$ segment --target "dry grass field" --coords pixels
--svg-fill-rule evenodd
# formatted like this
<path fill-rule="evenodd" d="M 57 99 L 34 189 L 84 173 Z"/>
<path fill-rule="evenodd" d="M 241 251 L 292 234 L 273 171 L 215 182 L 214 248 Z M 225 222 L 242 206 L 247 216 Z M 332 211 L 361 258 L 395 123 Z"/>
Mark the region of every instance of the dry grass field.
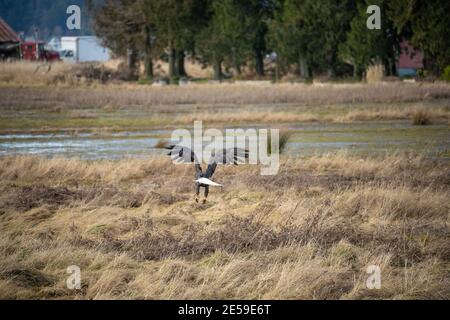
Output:
<path fill-rule="evenodd" d="M 305 159 L 282 157 L 282 171 L 275 177 L 260 177 L 257 166 L 221 167 L 216 178 L 225 184 L 224 190 L 214 189 L 207 204 L 195 204 L 192 200 L 192 168 L 188 166 L 175 166 L 167 159 L 108 161 L 89 162 L 78 160 L 26 157 L 4 158 L 0 160 L 1 195 L 0 202 L 0 298 L 101 299 L 233 299 L 408 299 L 429 298 L 446 299 L 450 298 L 449 260 L 450 256 L 449 225 L 450 170 L 447 162 L 403 155 L 395 155 L 370 159 L 356 158 L 343 153 Z M 73 291 L 66 289 L 66 268 L 71 265 L 79 265 L 82 273 L 82 290 Z M 370 264 L 381 267 L 382 285 L 381 290 L 367 290 L 365 283 L 367 278 L 366 269 Z"/>
<path fill-rule="evenodd" d="M 168 86 L 158 87 L 146 85 L 126 84 L 121 85 L 113 84 L 109 85 L 64 87 L 54 86 L 35 87 L 25 86 L 0 86 L 3 98 L 2 105 L 13 102 L 15 107 L 17 103 L 17 95 L 23 96 L 22 106 L 30 108 L 46 108 L 49 101 L 62 107 L 90 108 L 107 106 L 113 108 L 117 108 L 125 106 L 159 106 L 192 105 L 204 106 L 213 105 L 253 105 L 294 104 L 300 106 L 345 104 L 370 103 L 402 103 L 407 102 L 450 98 L 449 84 L 430 84 L 424 83 L 410 84 L 401 82 L 370 84 L 326 84 L 318 86 L 314 85 L 281 83 L 276 85 L 271 84 L 251 85 L 237 82 L 226 84 L 196 84 L 181 86 Z"/>
<path fill-rule="evenodd" d="M 450 162 L 450 85 L 442 83 L 299 84 L 194 84 L 162 87 L 124 83 L 89 83 L 73 76 L 71 66 L 55 64 L 50 72 L 34 72 L 34 64 L 0 64 L 0 299 L 432 299 L 450 299 Z M 225 187 L 212 190 L 205 205 L 194 202 L 193 169 L 191 165 L 173 165 L 169 158 L 154 154 L 141 158 L 130 157 L 114 160 L 114 142 L 125 146 L 140 139 L 146 148 L 150 137 L 163 144 L 163 133 L 179 127 L 190 128 L 195 120 L 204 120 L 204 127 L 257 126 L 282 128 L 300 156 L 288 153 L 281 155 L 280 172 L 274 176 L 261 176 L 259 166 L 219 167 L 213 179 Z M 75 144 L 95 152 L 96 146 L 105 146 L 107 159 L 97 160 L 63 157 L 59 153 Z M 66 285 L 67 269 L 71 264 L 81 268 L 81 290 L 69 290 Z M 366 285 L 370 264 L 381 268 L 381 289 L 370 290 Z M 342 147 L 340 151 L 305 154 L 305 145 Z M 35 156 L 15 151 L 30 150 L 36 152 L 48 149 L 52 156 Z M 361 152 L 350 152 L 355 145 Z"/>

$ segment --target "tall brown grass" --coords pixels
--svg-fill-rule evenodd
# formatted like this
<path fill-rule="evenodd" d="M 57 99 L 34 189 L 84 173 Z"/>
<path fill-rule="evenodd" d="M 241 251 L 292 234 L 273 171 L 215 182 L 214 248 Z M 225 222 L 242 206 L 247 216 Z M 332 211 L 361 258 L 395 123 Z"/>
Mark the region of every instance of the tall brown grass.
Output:
<path fill-rule="evenodd" d="M 383 80 L 385 72 L 384 67 L 384 66 L 380 64 L 376 64 L 368 67 L 366 75 L 366 81 L 369 83 L 373 83 L 380 82 Z"/>
<path fill-rule="evenodd" d="M 167 158 L 154 158 L 146 160 L 90 161 L 28 157 L 0 158 L 0 298 L 53 299 L 176 299 L 214 299 L 218 298 L 267 299 L 406 299 L 428 298 L 448 299 L 450 295 L 448 272 L 449 232 L 448 227 L 450 171 L 447 160 L 436 160 L 399 154 L 375 158 L 361 158 L 341 153 L 303 159 L 283 157 L 280 174 L 271 177 L 260 176 L 258 166 L 218 167 L 216 179 L 226 187 L 212 190 L 208 204 L 200 205 L 193 201 L 193 167 L 185 165 L 175 166 Z M 77 264 L 81 268 L 82 289 L 73 291 L 66 288 L 66 267 Z M 382 286 L 380 290 L 370 290 L 365 286 L 367 265 L 377 265 L 381 268 Z"/>
<path fill-rule="evenodd" d="M 89 87 L 81 86 L 50 86 L 44 83 L 45 91 L 42 87 L 29 87 L 26 82 L 34 75 L 24 75 L 23 81 L 14 86 L 13 82 L 0 86 L 0 94 L 2 98 L 2 105 L 15 106 L 18 99 L 30 101 L 31 106 L 50 101 L 69 107 L 90 106 L 102 107 L 107 106 L 122 107 L 126 106 L 215 105 L 258 105 L 293 104 L 301 106 L 370 103 L 385 103 L 406 102 L 450 98 L 450 84 L 415 84 L 393 83 L 359 84 L 330 84 L 319 86 L 300 84 L 272 84 L 259 86 L 240 84 L 200 84 L 179 87 L 175 86 L 159 87 L 128 84 L 93 85 Z M 0 72 L 0 77 L 8 78 L 10 73 Z M 46 78 L 50 75 L 38 75 Z"/>
<path fill-rule="evenodd" d="M 345 114 L 336 116 L 327 116 L 323 119 L 335 122 L 373 121 L 405 120 L 411 120 L 413 124 L 418 125 L 422 121 L 426 121 L 426 124 L 431 124 L 431 119 L 445 120 L 449 118 L 450 114 L 450 109 L 446 107 L 427 107 L 419 105 L 420 106 L 404 107 L 400 106 L 396 107 L 383 107 L 362 109 L 350 111 Z"/>
<path fill-rule="evenodd" d="M 44 63 L 26 62 L 12 62 L 10 63 L 0 63 L 0 84 L 4 85 L 25 86 L 30 85 L 34 86 L 39 85 L 54 85 L 59 81 L 67 81 L 71 74 L 71 66 L 63 63 L 52 63 L 49 70 L 49 65 Z"/>

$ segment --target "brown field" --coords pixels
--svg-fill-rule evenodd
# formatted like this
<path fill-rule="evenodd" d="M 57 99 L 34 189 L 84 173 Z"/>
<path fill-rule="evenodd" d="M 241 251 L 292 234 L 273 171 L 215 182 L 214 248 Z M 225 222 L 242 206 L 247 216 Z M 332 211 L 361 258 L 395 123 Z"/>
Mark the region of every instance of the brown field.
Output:
<path fill-rule="evenodd" d="M 0 299 L 432 299 L 450 299 L 450 232 L 449 228 L 450 171 L 449 158 L 450 84 L 379 82 L 367 84 L 275 84 L 259 83 L 195 84 L 162 87 L 115 82 L 103 84 L 76 76 L 71 66 L 56 64 L 49 73 L 42 69 L 35 72 L 36 64 L 0 64 Z M 219 167 L 213 179 L 225 187 L 212 190 L 207 204 L 195 204 L 192 165 L 175 166 L 169 159 L 154 155 L 144 159 L 86 160 L 58 157 L 14 156 L 16 148 L 61 150 L 74 143 L 98 146 L 95 142 L 109 142 L 111 132 L 125 134 L 135 131 L 138 137 L 126 139 L 125 146 L 139 139 L 140 130 L 156 132 L 192 125 L 195 120 L 203 120 L 206 126 L 261 126 L 281 128 L 286 143 L 289 138 L 301 157 L 281 155 L 280 172 L 274 176 L 261 176 L 259 166 Z M 305 158 L 304 145 L 325 145 L 334 143 L 346 145 L 347 151 L 315 153 Z M 381 268 L 381 290 L 370 290 L 366 287 L 367 269 L 371 264 Z M 81 267 L 82 290 L 68 290 L 66 283 L 70 265 Z M 165 145 L 165 137 L 155 133 L 156 144 Z M 353 145 L 360 146 L 361 153 L 351 153 Z M 61 132 L 68 133 L 66 138 L 52 137 Z M 115 156 L 121 150 L 113 149 L 106 155 Z M 82 138 L 84 132 L 94 133 Z"/>
<path fill-rule="evenodd" d="M 226 186 L 222 189 L 214 189 L 207 204 L 194 204 L 192 197 L 192 169 L 190 165 L 175 166 L 167 159 L 157 157 L 150 160 L 94 161 L 21 157 L 0 159 L 0 298 L 63 299 L 214 299 L 218 298 L 267 299 L 387 299 L 450 298 L 449 251 L 450 170 L 447 162 L 400 154 L 375 158 L 358 158 L 342 153 L 304 159 L 283 157 L 280 174 L 273 177 L 262 177 L 256 166 L 220 167 L 215 178 Z M 82 291 L 73 291 L 66 289 L 66 268 L 71 265 L 79 265 L 82 273 Z M 380 290 L 366 289 L 366 267 L 377 264 L 381 268 L 382 286 Z"/>

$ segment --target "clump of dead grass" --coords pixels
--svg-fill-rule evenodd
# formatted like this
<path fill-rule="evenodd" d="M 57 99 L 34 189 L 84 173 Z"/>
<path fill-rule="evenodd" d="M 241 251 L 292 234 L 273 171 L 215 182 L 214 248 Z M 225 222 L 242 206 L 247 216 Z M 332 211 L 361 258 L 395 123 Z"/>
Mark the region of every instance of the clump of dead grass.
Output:
<path fill-rule="evenodd" d="M 417 110 L 416 110 L 413 115 L 412 120 L 413 125 L 418 125 L 420 126 L 429 125 L 432 123 L 431 118 L 431 116 L 429 112 L 425 110 L 421 109 Z"/>
<path fill-rule="evenodd" d="M 366 81 L 369 83 L 373 83 L 380 82 L 383 80 L 385 72 L 384 70 L 384 66 L 381 64 L 376 64 L 368 67 L 366 73 Z"/>

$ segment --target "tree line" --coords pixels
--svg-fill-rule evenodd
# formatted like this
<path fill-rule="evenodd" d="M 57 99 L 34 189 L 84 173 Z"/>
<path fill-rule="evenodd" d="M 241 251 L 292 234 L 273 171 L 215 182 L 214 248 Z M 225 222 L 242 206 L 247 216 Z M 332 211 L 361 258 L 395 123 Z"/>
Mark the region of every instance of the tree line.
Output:
<path fill-rule="evenodd" d="M 445 67 L 450 64 L 450 38 L 447 34 L 450 26 L 450 2 L 438 0 L 340 0 L 192 0 L 105 0 L 101 2 L 88 0 L 89 7 L 94 17 L 94 28 L 97 34 L 116 55 L 127 57 L 127 65 L 132 71 L 140 60 L 145 66 L 145 78 L 153 78 L 154 61 L 161 59 L 168 61 L 170 80 L 187 76 L 184 64 L 187 55 L 213 68 L 214 79 L 219 80 L 228 75 L 239 76 L 244 68 L 262 79 L 266 74 L 265 59 L 268 55 L 276 66 L 275 74 L 294 73 L 307 80 L 322 73 L 334 78 L 347 75 L 362 78 L 367 67 L 373 64 L 382 64 L 388 76 L 396 73 L 396 60 L 401 49 L 399 44 L 404 39 L 424 51 L 427 63 L 426 68 L 434 74 L 440 74 Z M 366 24 L 368 17 L 367 6 L 377 4 L 381 10 L 381 29 L 369 30 Z"/>

